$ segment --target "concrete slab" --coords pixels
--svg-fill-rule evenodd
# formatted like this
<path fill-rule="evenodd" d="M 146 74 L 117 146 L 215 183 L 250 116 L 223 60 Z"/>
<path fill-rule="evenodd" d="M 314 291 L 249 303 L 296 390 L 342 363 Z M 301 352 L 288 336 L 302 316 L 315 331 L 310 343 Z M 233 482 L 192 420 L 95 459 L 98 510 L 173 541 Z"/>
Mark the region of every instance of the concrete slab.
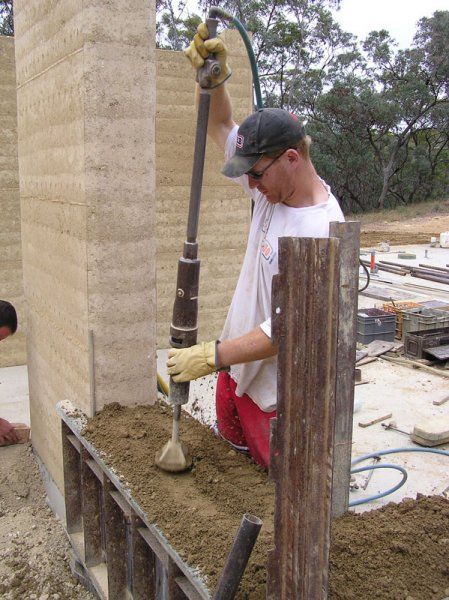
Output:
<path fill-rule="evenodd" d="M 416 423 L 426 419 L 449 415 L 449 405 L 435 406 L 432 401 L 447 395 L 448 381 L 438 376 L 379 360 L 362 367 L 362 378 L 371 381 L 368 385 L 355 387 L 355 408 L 353 431 L 353 458 L 369 453 L 406 447 L 415 449 L 421 447 L 412 442 L 409 436 L 393 430 L 385 430 L 380 423 L 364 428 L 358 426 L 358 421 L 366 421 L 391 412 L 398 428 L 411 433 Z M 449 456 L 420 452 L 392 454 L 382 458 L 381 463 L 393 463 L 406 468 L 409 478 L 403 487 L 391 495 L 360 506 L 354 509 L 358 512 L 381 506 L 391 501 L 399 502 L 405 496 L 414 496 L 418 493 L 429 494 L 442 494 L 449 485 Z M 358 490 L 350 494 L 350 501 L 377 494 L 394 486 L 401 479 L 397 471 L 378 470 L 373 475 L 366 491 Z M 362 485 L 366 479 L 367 473 L 356 475 L 357 482 Z M 438 446 L 438 450 L 449 451 L 449 445 Z"/>
<path fill-rule="evenodd" d="M 26 365 L 20 366 L 0 368 L 0 417 L 12 422 L 18 422 L 30 424 L 29 398 L 28 383 L 28 374 Z"/>

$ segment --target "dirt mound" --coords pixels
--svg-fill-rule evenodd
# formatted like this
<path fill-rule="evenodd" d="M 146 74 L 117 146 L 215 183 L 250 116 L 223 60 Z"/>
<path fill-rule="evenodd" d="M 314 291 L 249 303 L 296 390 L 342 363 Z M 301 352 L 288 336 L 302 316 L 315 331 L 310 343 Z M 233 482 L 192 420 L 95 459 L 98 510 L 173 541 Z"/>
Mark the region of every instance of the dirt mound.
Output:
<path fill-rule="evenodd" d="M 449 230 L 449 216 L 447 215 L 424 215 L 411 218 L 404 214 L 400 220 L 384 221 L 373 223 L 363 223 L 361 230 L 361 236 L 360 243 L 361 247 L 366 248 L 374 247 L 381 242 L 387 241 L 392 245 L 423 244 L 430 244 L 430 237 L 435 237 L 439 240 L 440 233 Z"/>
<path fill-rule="evenodd" d="M 72 576 L 69 566 L 69 545 L 61 524 L 46 505 L 44 488 L 41 481 L 38 467 L 30 446 L 17 445 L 0 448 L 0 598 L 7 600 L 93 600 L 93 596 L 81 587 Z"/>
<path fill-rule="evenodd" d="M 404 232 L 406 233 L 385 229 L 387 230 L 379 231 L 365 230 L 361 231 L 360 240 L 360 246 L 363 248 L 369 248 L 374 247 L 379 243 L 387 241 L 391 245 L 425 244 L 430 242 L 431 235 L 437 236 L 435 233 L 430 234 L 417 232 Z"/>
<path fill-rule="evenodd" d="M 199 570 L 212 591 L 216 582 L 243 514 L 252 513 L 263 519 L 264 523 L 238 594 L 239 599 L 261 600 L 265 598 L 265 567 L 267 551 L 272 547 L 274 488 L 263 471 L 245 456 L 238 454 L 209 429 L 189 417 L 182 416 L 181 439 L 188 445 L 194 458 L 194 465 L 191 472 L 175 475 L 161 472 L 154 466 L 154 455 L 169 438 L 171 430 L 171 411 L 165 405 L 128 407 L 111 404 L 88 423 L 85 435 L 123 478 L 150 521 L 158 524 L 173 546 L 190 566 Z M 442 497 L 420 498 L 359 515 L 349 514 L 333 522 L 329 598 L 336 600 L 369 599 L 440 600 L 449 594 L 449 570 L 447 559 L 449 544 L 449 502 Z"/>
<path fill-rule="evenodd" d="M 391 503 L 380 509 L 360 514 L 346 514 L 333 523 L 331 554 L 330 598 L 337 600 L 375 599 L 440 600 L 449 596 L 449 565 L 447 560 L 449 548 L 449 503 L 444 497 L 431 497 L 420 496 L 416 499 L 407 499 L 398 504 Z"/>

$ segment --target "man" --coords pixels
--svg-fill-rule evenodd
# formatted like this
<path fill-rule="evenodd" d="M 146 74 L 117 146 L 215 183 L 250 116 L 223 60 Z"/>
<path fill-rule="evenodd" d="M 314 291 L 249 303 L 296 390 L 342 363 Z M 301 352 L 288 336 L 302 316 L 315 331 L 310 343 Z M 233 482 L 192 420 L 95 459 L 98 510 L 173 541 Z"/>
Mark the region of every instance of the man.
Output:
<path fill-rule="evenodd" d="M 209 53 L 213 53 L 222 66 L 221 73 L 212 92 L 208 134 L 224 150 L 226 162 L 221 172 L 239 183 L 254 201 L 254 211 L 243 266 L 220 340 L 201 344 L 185 349 L 169 350 L 168 371 L 175 381 L 188 381 L 228 367 L 230 372 L 220 372 L 217 383 L 216 397 L 217 425 L 221 436 L 237 448 L 247 450 L 256 462 L 266 468 L 269 462 L 269 422 L 276 414 L 277 347 L 271 342 L 271 279 L 278 271 L 278 238 L 283 236 L 306 237 L 328 237 L 330 221 L 344 221 L 341 210 L 329 187 L 319 178 L 311 161 L 309 151 L 311 140 L 296 117 L 281 109 L 262 109 L 252 114 L 238 127 L 233 120 L 231 103 L 224 82 L 231 74 L 227 61 L 227 50 L 220 38 L 208 39 L 207 27 L 203 22 L 185 54 L 196 69 L 201 67 Z"/>
<path fill-rule="evenodd" d="M 0 342 L 16 332 L 17 328 L 17 316 L 15 308 L 7 301 L 0 300 Z M 18 443 L 18 437 L 14 429 L 13 425 L 4 419 L 0 418 L 0 446 Z"/>

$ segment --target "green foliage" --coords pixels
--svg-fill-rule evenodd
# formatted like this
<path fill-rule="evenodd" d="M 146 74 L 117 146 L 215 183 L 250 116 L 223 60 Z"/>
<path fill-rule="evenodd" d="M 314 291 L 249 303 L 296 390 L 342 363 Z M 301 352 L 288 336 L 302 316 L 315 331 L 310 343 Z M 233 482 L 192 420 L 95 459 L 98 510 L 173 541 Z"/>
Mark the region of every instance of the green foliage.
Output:
<path fill-rule="evenodd" d="M 14 35 L 13 6 L 13 0 L 0 0 L 0 35 L 10 36 Z"/>
<path fill-rule="evenodd" d="M 440 11 L 419 21 L 412 48 L 398 50 L 396 43 L 385 30 L 371 32 L 361 44 L 352 34 L 342 31 L 329 10 L 338 7 L 339 2 L 330 0 L 224 0 L 219 5 L 238 18 L 253 32 L 253 44 L 259 69 L 265 105 L 283 107 L 302 115 L 308 122 L 308 130 L 314 140 L 312 149 L 314 161 L 319 171 L 330 183 L 347 211 L 364 211 L 379 207 L 401 205 L 449 194 L 449 11 Z M 179 30 L 187 39 L 193 27 L 186 18 Z M 199 9 L 205 14 L 211 3 L 207 0 L 200 0 Z M 170 0 L 165 0 L 165 16 Z"/>

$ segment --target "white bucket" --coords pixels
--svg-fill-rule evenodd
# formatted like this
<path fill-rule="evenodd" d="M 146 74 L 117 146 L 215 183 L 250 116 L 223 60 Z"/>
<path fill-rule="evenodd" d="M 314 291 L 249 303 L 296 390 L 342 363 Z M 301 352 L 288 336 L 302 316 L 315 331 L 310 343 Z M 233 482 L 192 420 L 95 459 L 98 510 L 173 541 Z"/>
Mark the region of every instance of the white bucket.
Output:
<path fill-rule="evenodd" d="M 445 248 L 449 248 L 449 231 L 445 231 L 447 232 L 442 232 L 440 235 L 440 247 Z"/>

